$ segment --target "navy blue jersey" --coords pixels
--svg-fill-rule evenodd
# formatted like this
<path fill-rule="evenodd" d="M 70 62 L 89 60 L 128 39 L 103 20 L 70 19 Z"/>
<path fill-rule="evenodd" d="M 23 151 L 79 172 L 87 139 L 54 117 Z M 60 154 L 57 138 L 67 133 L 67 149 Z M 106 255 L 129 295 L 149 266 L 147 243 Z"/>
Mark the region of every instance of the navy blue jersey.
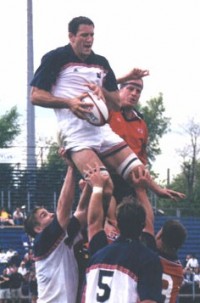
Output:
<path fill-rule="evenodd" d="M 90 303 L 93 302 L 127 303 L 128 302 L 135 303 L 139 300 L 153 300 L 157 302 L 161 302 L 161 278 L 162 270 L 158 255 L 139 242 L 141 241 L 134 239 L 124 239 L 120 236 L 115 242 L 106 246 L 95 253 L 90 259 L 86 273 L 86 283 L 82 299 L 82 302 Z M 100 232 L 100 241 L 103 239 L 102 232 Z M 96 237 L 95 241 L 98 241 L 98 234 Z M 93 246 L 94 244 L 94 238 L 93 240 Z"/>
<path fill-rule="evenodd" d="M 109 91 L 113 91 L 118 90 L 115 76 L 106 58 L 102 56 L 98 55 L 93 52 L 88 56 L 84 62 L 77 57 L 74 52 L 70 44 L 51 51 L 44 55 L 42 59 L 41 64 L 35 73 L 33 80 L 31 81 L 31 85 L 47 91 L 51 91 L 53 85 L 55 85 L 58 77 L 59 77 L 62 70 L 74 67 L 72 71 L 76 76 L 79 72 L 79 67 L 84 67 L 84 69 L 90 69 L 94 67 L 96 71 L 96 79 L 103 77 L 103 86 Z M 91 79 L 86 79 L 89 81 Z"/>
<path fill-rule="evenodd" d="M 62 229 L 56 216 L 53 221 L 36 237 L 34 245 L 36 274 L 38 285 L 38 303 L 46 302 L 69 303 L 75 303 L 78 290 L 78 265 L 75 258 L 74 251 L 74 245 L 80 240 L 81 236 L 79 233 L 80 225 L 78 221 L 75 217 L 71 219 L 66 232 Z"/>
<path fill-rule="evenodd" d="M 80 224 L 77 218 L 73 217 L 71 218 L 67 228 L 67 233 L 63 230 L 58 222 L 56 215 L 55 217 L 51 224 L 48 225 L 42 232 L 37 235 L 34 241 L 34 249 L 33 247 L 34 252 L 35 260 L 46 258 L 59 244 L 65 238 L 64 242 L 65 244 L 70 246 L 74 239 L 77 235 L 80 229 Z"/>

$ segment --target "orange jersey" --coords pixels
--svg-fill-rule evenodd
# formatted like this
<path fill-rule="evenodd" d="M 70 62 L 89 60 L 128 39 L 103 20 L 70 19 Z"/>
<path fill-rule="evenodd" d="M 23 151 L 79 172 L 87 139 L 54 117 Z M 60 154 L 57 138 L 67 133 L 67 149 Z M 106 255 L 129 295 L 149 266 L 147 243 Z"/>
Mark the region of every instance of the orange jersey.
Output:
<path fill-rule="evenodd" d="M 177 262 L 168 260 L 167 259 L 160 256 L 160 260 L 162 265 L 163 270 L 162 279 L 162 294 L 164 297 L 164 303 L 175 303 L 181 287 L 183 279 L 183 269 L 181 264 L 178 260 Z"/>
<path fill-rule="evenodd" d="M 148 129 L 146 123 L 138 113 L 134 111 L 136 114 L 134 118 L 130 120 L 126 119 L 122 112 L 116 112 L 112 111 L 110 114 L 110 118 L 109 123 L 113 131 L 123 138 L 133 151 L 143 163 L 145 166 L 147 163 L 147 158 L 146 149 L 148 137 Z"/>

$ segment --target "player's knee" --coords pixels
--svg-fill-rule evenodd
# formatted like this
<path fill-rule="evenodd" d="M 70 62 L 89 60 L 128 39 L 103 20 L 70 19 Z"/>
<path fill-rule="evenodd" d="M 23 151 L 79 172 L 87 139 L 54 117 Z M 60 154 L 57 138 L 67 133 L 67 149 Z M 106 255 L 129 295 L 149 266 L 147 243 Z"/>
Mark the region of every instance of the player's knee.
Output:
<path fill-rule="evenodd" d="M 139 159 L 135 154 L 130 154 L 119 166 L 117 169 L 117 173 L 123 177 L 123 179 L 128 180 L 133 170 L 136 169 L 137 171 L 137 167 L 143 165 L 141 161 Z"/>

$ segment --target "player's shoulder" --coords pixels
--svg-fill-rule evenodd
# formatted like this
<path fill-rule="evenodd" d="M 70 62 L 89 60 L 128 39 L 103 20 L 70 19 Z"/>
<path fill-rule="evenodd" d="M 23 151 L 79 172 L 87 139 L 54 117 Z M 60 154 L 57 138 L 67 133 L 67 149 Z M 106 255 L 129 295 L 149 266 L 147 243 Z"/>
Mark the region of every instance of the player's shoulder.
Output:
<path fill-rule="evenodd" d="M 92 256 L 96 253 L 98 252 L 108 244 L 107 238 L 104 230 L 102 230 L 100 231 L 94 235 L 90 241 L 89 246 L 89 251 L 91 256 Z"/>
<path fill-rule="evenodd" d="M 155 252 L 157 252 L 156 241 L 154 236 L 148 232 L 147 231 L 143 231 L 141 235 L 141 242 L 147 247 Z"/>
<path fill-rule="evenodd" d="M 179 257 L 175 257 L 173 258 L 165 254 L 163 254 L 159 252 L 159 257 L 163 265 L 163 266 L 170 267 L 170 266 L 172 267 L 181 268 L 182 270 L 183 266 L 181 262 L 178 258 Z"/>
<path fill-rule="evenodd" d="M 60 225 L 57 219 L 57 216 L 55 216 L 52 222 L 40 233 L 35 237 L 34 244 L 34 253 L 36 258 L 39 257 L 39 258 L 45 256 L 50 252 L 52 251 L 52 247 L 53 248 L 55 249 L 56 247 L 61 241 L 65 236 L 65 232 L 64 231 Z M 46 240 L 47 238 L 48 240 L 48 241 Z"/>
<path fill-rule="evenodd" d="M 156 263 L 160 263 L 160 259 L 158 254 L 156 250 L 152 249 L 152 247 L 150 247 L 146 246 L 146 243 L 140 242 L 140 244 L 138 246 L 138 250 L 139 254 L 140 264 Z"/>
<path fill-rule="evenodd" d="M 95 61 L 102 65 L 109 66 L 109 62 L 107 58 L 105 56 L 98 54 L 97 54 L 93 52 L 91 53 L 92 57 L 95 57 Z"/>
<path fill-rule="evenodd" d="M 49 59 L 53 60 L 55 58 L 60 58 L 60 56 L 65 55 L 67 55 L 70 51 L 69 45 L 64 45 L 66 46 L 62 46 L 49 51 L 43 55 L 42 60 L 51 60 Z"/>

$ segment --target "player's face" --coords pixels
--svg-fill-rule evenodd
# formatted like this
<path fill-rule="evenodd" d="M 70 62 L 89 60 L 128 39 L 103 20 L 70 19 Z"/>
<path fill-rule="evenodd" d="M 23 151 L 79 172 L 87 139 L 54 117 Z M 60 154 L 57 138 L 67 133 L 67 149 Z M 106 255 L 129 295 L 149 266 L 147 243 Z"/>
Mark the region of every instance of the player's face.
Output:
<path fill-rule="evenodd" d="M 94 28 L 92 25 L 88 25 L 82 24 L 81 26 L 80 24 L 78 31 L 75 35 L 71 33 L 69 35 L 70 42 L 75 53 L 79 58 L 83 60 L 87 58 L 90 54 L 92 50 L 92 47 L 94 39 Z"/>
<path fill-rule="evenodd" d="M 136 106 L 139 100 L 142 90 L 142 82 L 139 78 L 138 80 L 134 80 L 129 82 L 129 84 L 123 87 L 120 91 L 121 105 L 125 108 L 132 108 Z"/>
<path fill-rule="evenodd" d="M 35 216 L 37 221 L 39 225 L 36 228 L 36 232 L 41 232 L 43 230 L 52 222 L 55 215 L 55 214 L 50 212 L 44 208 L 39 208 Z"/>

